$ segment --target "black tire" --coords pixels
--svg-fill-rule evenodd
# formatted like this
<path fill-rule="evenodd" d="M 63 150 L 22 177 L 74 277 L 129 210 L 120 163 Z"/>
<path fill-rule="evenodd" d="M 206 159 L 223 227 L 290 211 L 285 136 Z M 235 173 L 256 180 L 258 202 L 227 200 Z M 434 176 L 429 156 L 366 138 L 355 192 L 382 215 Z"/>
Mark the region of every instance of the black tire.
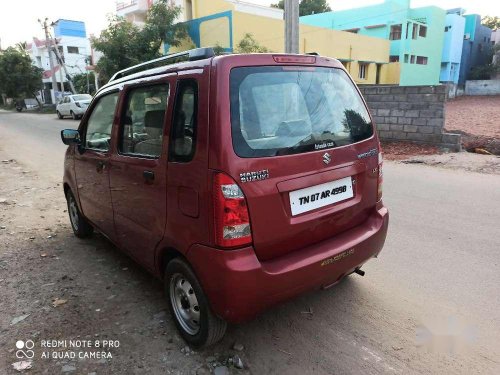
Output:
<path fill-rule="evenodd" d="M 56 111 L 56 112 L 58 119 L 63 119 L 63 117 L 59 111 Z"/>
<path fill-rule="evenodd" d="M 77 120 L 78 118 L 78 116 L 72 111 L 70 111 L 71 116 L 73 120 Z"/>
<path fill-rule="evenodd" d="M 79 210 L 78 206 L 72 192 L 68 190 L 66 194 L 68 213 L 73 231 L 76 237 L 81 238 L 86 238 L 92 235 L 94 229 L 83 216 Z"/>
<path fill-rule="evenodd" d="M 223 320 L 213 314 L 209 305 L 208 300 L 198 280 L 190 266 L 182 258 L 175 258 L 168 263 L 166 267 L 164 280 L 165 292 L 170 312 L 175 322 L 177 328 L 180 334 L 186 342 L 194 347 L 207 347 L 214 344 L 222 339 L 226 331 L 227 323 Z M 193 290 L 195 299 L 199 308 L 199 327 L 197 332 L 189 332 L 184 326 L 186 320 L 182 323 L 174 305 L 171 289 L 171 283 L 177 284 L 177 280 L 182 281 L 183 278 L 188 284 L 188 293 Z M 187 308 L 183 311 L 188 311 L 191 309 Z M 180 280 L 177 278 L 181 276 Z"/>

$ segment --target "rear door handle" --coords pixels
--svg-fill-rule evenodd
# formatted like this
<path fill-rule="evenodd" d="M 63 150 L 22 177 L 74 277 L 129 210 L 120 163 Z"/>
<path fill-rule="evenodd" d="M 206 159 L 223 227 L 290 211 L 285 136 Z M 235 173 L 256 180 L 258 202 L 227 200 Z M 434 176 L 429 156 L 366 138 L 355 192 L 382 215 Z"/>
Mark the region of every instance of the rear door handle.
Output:
<path fill-rule="evenodd" d="M 154 181 L 155 177 L 155 175 L 153 171 L 146 170 L 144 171 L 143 172 L 143 176 L 146 181 L 150 183 Z"/>

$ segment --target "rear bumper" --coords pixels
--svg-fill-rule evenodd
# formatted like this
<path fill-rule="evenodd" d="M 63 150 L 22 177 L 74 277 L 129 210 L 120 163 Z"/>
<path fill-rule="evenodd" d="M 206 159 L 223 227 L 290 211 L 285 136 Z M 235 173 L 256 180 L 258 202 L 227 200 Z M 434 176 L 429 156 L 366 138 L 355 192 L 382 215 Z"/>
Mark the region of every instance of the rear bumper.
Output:
<path fill-rule="evenodd" d="M 230 252 L 195 244 L 186 255 L 201 282 L 203 288 L 209 299 L 214 313 L 232 324 L 252 319 L 256 314 L 273 305 L 291 298 L 306 291 L 329 286 L 335 283 L 371 258 L 376 257 L 383 247 L 387 232 L 389 215 L 385 206 L 373 211 L 369 219 L 361 225 L 346 232 L 324 241 L 293 252 L 282 257 L 263 262 L 258 261 L 252 246 Z"/>

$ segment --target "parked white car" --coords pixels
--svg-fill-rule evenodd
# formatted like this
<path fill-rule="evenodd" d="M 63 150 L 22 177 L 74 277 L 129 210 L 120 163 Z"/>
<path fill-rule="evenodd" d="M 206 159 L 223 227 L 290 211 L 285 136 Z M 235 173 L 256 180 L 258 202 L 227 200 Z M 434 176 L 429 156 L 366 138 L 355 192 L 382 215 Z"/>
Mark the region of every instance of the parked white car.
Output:
<path fill-rule="evenodd" d="M 75 120 L 82 117 L 89 105 L 92 99 L 92 96 L 88 94 L 76 94 L 67 96 L 60 100 L 56 108 L 56 112 L 59 119 L 61 119 L 65 116 L 70 116 Z"/>

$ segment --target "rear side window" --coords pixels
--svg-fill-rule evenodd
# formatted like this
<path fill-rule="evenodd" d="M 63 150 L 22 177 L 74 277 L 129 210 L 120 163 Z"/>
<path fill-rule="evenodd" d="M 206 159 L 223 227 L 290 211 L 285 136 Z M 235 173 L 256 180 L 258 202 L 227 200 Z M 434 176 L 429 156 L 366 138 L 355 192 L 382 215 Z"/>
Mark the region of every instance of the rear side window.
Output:
<path fill-rule="evenodd" d="M 118 100 L 118 91 L 101 97 L 93 108 L 92 112 L 87 122 L 85 138 L 85 148 L 93 149 L 101 151 L 108 151 L 116 105 Z"/>
<path fill-rule="evenodd" d="M 367 139 L 373 135 L 373 127 L 367 110 L 358 92 L 345 72 L 339 69 L 315 67 L 245 67 L 232 69 L 230 77 L 231 114 L 233 146 L 236 154 L 242 157 L 260 157 L 293 154 L 347 145 Z"/>
<path fill-rule="evenodd" d="M 168 84 L 133 88 L 128 93 L 124 116 L 119 139 L 119 151 L 123 154 L 157 158 L 161 155 L 165 114 L 168 100 L 169 90 Z"/>
<path fill-rule="evenodd" d="M 195 152 L 195 148 L 197 121 L 198 86 L 195 80 L 181 80 L 178 84 L 171 134 L 170 147 L 170 161 L 185 162 L 192 160 Z"/>

